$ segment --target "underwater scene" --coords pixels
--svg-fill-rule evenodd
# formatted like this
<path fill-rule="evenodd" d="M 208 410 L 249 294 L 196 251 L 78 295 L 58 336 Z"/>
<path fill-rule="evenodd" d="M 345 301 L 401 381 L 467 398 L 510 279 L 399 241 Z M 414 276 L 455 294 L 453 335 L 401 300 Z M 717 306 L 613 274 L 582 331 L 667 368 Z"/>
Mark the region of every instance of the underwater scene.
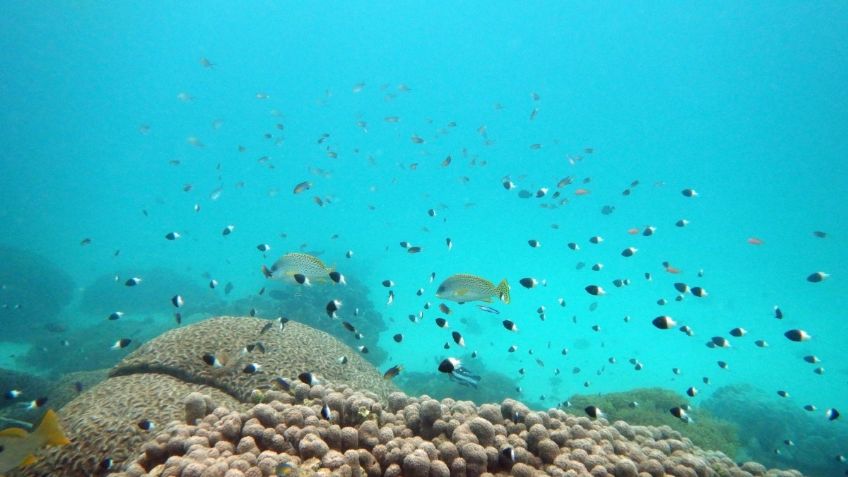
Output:
<path fill-rule="evenodd" d="M 832 1 L 676 2 L 282 2 L 10 1 L 3 3 L 0 31 L 0 476 L 233 477 L 302 476 L 827 476 L 848 475 L 848 362 L 845 278 L 848 257 L 848 3 Z"/>

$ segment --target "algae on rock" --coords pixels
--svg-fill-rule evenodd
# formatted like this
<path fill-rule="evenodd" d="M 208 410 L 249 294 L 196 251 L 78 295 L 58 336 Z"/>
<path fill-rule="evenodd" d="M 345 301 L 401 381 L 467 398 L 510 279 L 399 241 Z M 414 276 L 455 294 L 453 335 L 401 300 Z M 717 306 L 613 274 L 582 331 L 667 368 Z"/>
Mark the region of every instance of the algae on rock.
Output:
<path fill-rule="evenodd" d="M 731 458 L 735 458 L 740 446 L 736 426 L 731 422 L 717 418 L 705 409 L 695 408 L 688 412 L 694 422 L 687 423 L 671 415 L 669 410 L 673 407 L 688 403 L 689 399 L 672 391 L 661 388 L 638 388 L 626 392 L 591 395 L 574 395 L 569 400 L 574 408 L 581 409 L 590 405 L 598 406 L 606 415 L 609 421 L 623 420 L 631 424 L 659 426 L 666 425 L 679 432 L 700 448 L 721 451 Z M 633 406 L 634 401 L 639 405 Z"/>

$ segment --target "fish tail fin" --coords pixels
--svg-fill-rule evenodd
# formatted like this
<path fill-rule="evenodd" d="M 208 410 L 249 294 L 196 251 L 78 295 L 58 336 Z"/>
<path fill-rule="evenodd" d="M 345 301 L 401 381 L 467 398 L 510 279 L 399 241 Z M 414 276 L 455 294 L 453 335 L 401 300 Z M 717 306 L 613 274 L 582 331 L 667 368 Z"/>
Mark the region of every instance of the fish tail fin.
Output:
<path fill-rule="evenodd" d="M 49 445 L 62 446 L 69 444 L 70 440 L 66 436 L 63 431 L 57 414 L 51 409 L 46 412 L 41 422 L 35 432 L 38 436 L 44 442 Z"/>
<path fill-rule="evenodd" d="M 510 303 L 510 286 L 505 278 L 503 279 L 496 288 L 495 290 L 503 303 L 508 304 Z"/>
<path fill-rule="evenodd" d="M 261 270 L 262 270 L 263 275 L 267 278 L 271 278 L 272 276 L 272 272 L 264 265 L 263 265 Z"/>

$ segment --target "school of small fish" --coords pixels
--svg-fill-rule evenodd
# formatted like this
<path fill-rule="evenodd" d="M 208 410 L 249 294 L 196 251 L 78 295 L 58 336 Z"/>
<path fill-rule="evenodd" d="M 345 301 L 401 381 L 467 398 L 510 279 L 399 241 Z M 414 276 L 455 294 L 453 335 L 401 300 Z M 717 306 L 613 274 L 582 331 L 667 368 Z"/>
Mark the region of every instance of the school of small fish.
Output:
<path fill-rule="evenodd" d="M 496 213 L 508 201 L 528 203 L 527 214 L 547 211 L 553 219 L 559 210 L 580 208 L 602 216 L 621 215 L 623 207 L 595 202 L 595 184 L 605 178 L 579 175 L 581 166 L 599 155 L 592 146 L 564 152 L 556 142 L 534 142 L 523 146 L 531 156 L 557 150 L 557 169 L 565 173 L 543 179 L 518 172 L 490 173 L 486 150 L 498 143 L 497 133 L 486 125 L 461 126 L 459 121 L 413 118 L 395 114 L 375 114 L 371 119 L 351 118 L 350 123 L 360 135 L 385 134 L 387 143 L 399 137 L 418 152 L 412 158 L 396 159 L 393 172 L 386 172 L 388 159 L 355 144 L 331 127 L 313 133 L 322 168 L 310 162 L 307 178 L 293 174 L 297 169 L 265 152 L 285 150 L 289 123 L 296 123 L 294 111 L 285 115 L 271 108 L 271 121 L 262 135 L 267 144 L 252 148 L 233 143 L 232 151 L 272 172 L 288 170 L 277 178 L 287 200 L 300 208 L 304 222 L 313 220 L 319 210 L 348 207 L 352 198 L 333 189 L 343 160 L 360 163 L 365 170 L 383 168 L 362 187 L 366 202 L 374 191 L 397 184 L 397 176 L 432 173 L 455 189 L 484 182 L 489 193 L 468 198 L 463 204 L 442 203 L 435 194 L 404 204 L 420 222 L 416 229 L 399 227 L 380 230 L 382 221 L 396 225 L 396 217 L 380 216 L 381 202 L 369 203 L 365 212 L 372 214 L 371 239 L 391 261 L 397 257 L 399 242 L 403 257 L 442 253 L 438 270 L 422 268 L 413 256 L 392 265 L 410 271 L 368 282 L 385 297 L 385 308 L 410 320 L 390 320 L 392 346 L 401 347 L 418 334 L 424 320 L 437 325 L 440 341 L 414 340 L 418 351 L 432 345 L 430 369 L 434 377 L 445 375 L 458 385 L 475 388 L 487 378 L 466 366 L 483 352 L 468 328 L 490 328 L 493 348 L 507 356 L 529 355 L 526 367 L 519 360 L 515 370 L 502 370 L 520 380 L 531 374 L 539 380 L 560 375 L 571 354 L 566 346 L 572 342 L 563 323 L 578 325 L 578 311 L 568 318 L 562 315 L 572 297 L 587 293 L 593 301 L 588 313 L 598 310 L 605 299 L 652 282 L 656 276 L 674 277 L 674 284 L 661 291 L 655 303 L 664 311 L 636 310 L 616 321 L 597 313 L 586 327 L 600 336 L 609 328 L 627 326 L 651 339 L 662 333 L 673 334 L 678 347 L 695 337 L 704 324 L 688 318 L 684 308 L 672 309 L 672 301 L 694 307 L 715 297 L 707 289 L 706 273 L 676 254 L 673 263 L 662 261 L 645 268 L 639 258 L 652 248 L 656 237 L 675 234 L 690 226 L 690 219 L 657 217 L 655 223 L 637 224 L 606 237 L 594 231 L 568 230 L 568 223 L 546 223 L 537 230 L 522 230 L 526 237 L 513 243 L 501 243 L 502 256 L 492 258 L 487 267 L 500 270 L 498 276 L 485 277 L 464 261 L 459 249 L 471 246 L 458 240 L 465 235 L 449 228 L 488 202 Z M 348 283 L 343 273 L 301 247 L 283 244 L 287 234 L 268 231 L 266 235 L 249 237 L 250 252 L 272 260 L 271 251 L 283 250 L 275 261 L 244 271 L 285 287 L 317 287 L 326 292 L 326 318 L 360 338 L 358 310 L 348 309 L 332 290 Z M 723 350 L 744 347 L 768 348 L 768 341 L 816 342 L 801 320 L 775 305 L 755 317 L 740 317 L 738 326 L 700 342 L 708 359 L 717 364 L 717 372 L 733 372 L 733 354 Z M 289 377 L 272 376 L 262 365 L 263 344 L 257 340 L 235 355 L 224 351 L 197 354 L 211 369 L 269 376 L 269 382 L 287 389 Z M 29 461 L 32 453 L 47 444 L 62 445 L 62 438 L 38 428 L 32 435 L 16 429 L 0 432 L 3 453 L 14 450 L 14 461 L 0 453 L 0 473 Z M 210 231 L 163 228 L 156 236 L 174 244 L 191 240 L 215 240 L 225 248 L 253 227 L 235 220 L 218 224 Z M 204 199 L 196 195 L 186 200 L 185 217 L 202 213 L 246 184 L 239 180 L 233 188 L 227 185 L 219 162 L 214 168 L 220 184 Z M 679 378 L 679 392 L 695 398 L 712 377 L 687 376 L 685 360 L 669 371 Z M 529 249 L 533 253 L 556 248 L 560 258 L 557 263 L 526 263 L 509 259 L 513 249 Z M 680 209 L 703 198 L 695 188 L 685 185 L 664 195 Z M 811 270 L 794 277 L 799 286 L 826 286 L 831 273 Z M 541 96 L 533 92 L 521 121 L 542 122 L 544 117 Z M 536 302 L 528 309 L 514 309 L 517 295 L 524 305 L 544 288 L 563 295 L 552 302 Z M 377 88 L 388 105 L 413 91 L 404 84 Z M 531 322 L 547 329 L 547 341 L 530 343 L 519 338 Z M 500 241 L 500 227 L 508 227 L 508 217 L 496 216 L 489 229 L 480 231 L 482 240 Z M 439 145 L 448 137 L 460 135 L 463 128 L 473 134 L 468 146 L 447 150 Z M 323 256 L 331 263 L 346 264 L 360 255 L 348 246 Z M 37 408 L 45 404 L 40 399 L 28 400 L 25 390 L 5 390 L 4 399 L 21 400 L 22 407 Z M 761 333 L 759 323 L 766 319 L 786 322 L 782 336 Z M 620 200 L 627 200 L 645 188 L 640 180 L 624 181 Z M 119 352 L 139 344 L 129 337 L 114 336 L 111 349 Z M 145 276 L 115 277 L 116 281 L 129 288 L 146 286 Z M 595 371 L 598 380 L 619 361 L 613 356 L 600 360 Z M 383 371 L 385 380 L 397 378 L 412 363 L 397 363 Z M 695 424 L 683 403 L 668 410 L 676 419 Z M 818 366 L 810 371 L 822 375 L 825 371 L 807 343 L 804 361 Z M 176 311 L 187 305 L 181 290 L 173 290 L 169 303 Z M 541 349 L 561 350 L 559 364 L 533 354 Z M 741 236 L 740 241 L 758 249 L 770 246 L 765 238 Z M 270 320 L 258 335 L 285 328 L 286 318 Z M 200 135 L 187 138 L 190 147 L 207 150 L 213 146 Z M 335 239 L 357 225 L 331 220 Z M 201 57 L 200 66 L 212 74 L 226 67 Z M 175 99 L 188 106 L 201 100 L 186 92 L 178 92 Z M 321 378 L 304 369 L 296 379 L 314 385 Z M 200 178 L 184 176 L 182 191 L 189 195 Z M 627 361 L 635 373 L 650 365 L 633 355 Z M 350 94 L 364 95 L 373 87 L 361 81 L 352 87 Z M 253 100 L 274 105 L 275 94 L 256 92 Z M 540 234 L 546 228 L 564 233 L 558 243 Z M 826 407 L 821 419 L 836 420 L 841 415 L 835 407 Z M 591 405 L 583 410 L 591 418 L 604 417 L 603 410 Z M 281 464 L 276 475 L 297 475 L 293 465 Z M 96 248 L 96 229 L 79 244 Z M 780 397 L 789 398 L 792 380 L 786 380 L 786 389 L 775 390 Z M 155 424 L 146 420 L 137 423 L 142 431 L 152 430 Z M 626 247 L 607 250 L 609 242 L 628 241 Z M 209 277 L 203 285 L 215 290 L 220 282 Z M 121 320 L 125 313 L 115 310 L 106 321 Z M 828 233 L 815 230 L 812 240 L 826 239 Z M 420 276 L 418 283 L 405 283 L 400 277 Z M 323 419 L 334 419 L 326 404 L 321 414 Z M 225 122 L 215 118 L 212 129 L 226 128 Z M 506 105 L 497 104 L 493 112 L 506 115 Z M 147 135 L 153 127 L 145 123 L 138 130 Z M 236 286 L 228 281 L 224 291 L 228 295 Z M 798 403 L 799 408 L 818 409 L 810 403 Z M 344 366 L 349 356 L 333 357 Z M 446 232 L 434 241 L 433 229 Z M 364 345 L 355 349 L 363 355 L 370 351 Z M 180 312 L 174 313 L 177 327 L 181 322 Z M 567 402 L 556 399 L 554 405 L 568 406 Z M 152 211 L 144 208 L 143 215 L 150 219 Z M 580 367 L 572 367 L 573 376 L 581 373 Z M 586 379 L 581 386 L 589 388 L 593 383 Z M 333 101 L 329 91 L 322 101 Z M 666 191 L 661 182 L 654 189 Z M 281 196 L 276 189 L 268 197 Z"/>

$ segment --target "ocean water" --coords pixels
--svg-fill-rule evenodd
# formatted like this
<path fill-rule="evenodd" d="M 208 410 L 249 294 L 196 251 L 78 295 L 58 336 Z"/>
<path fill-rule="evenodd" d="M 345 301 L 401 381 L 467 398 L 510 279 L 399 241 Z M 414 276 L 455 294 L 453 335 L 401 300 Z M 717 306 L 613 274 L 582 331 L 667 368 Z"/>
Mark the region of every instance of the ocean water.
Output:
<path fill-rule="evenodd" d="M 483 377 L 497 372 L 514 381 L 514 396 L 540 408 L 557 406 L 572 396 L 660 386 L 681 393 L 693 385 L 701 390 L 694 407 L 722 386 L 752 385 L 774 400 L 778 389 L 788 390 L 792 412 L 822 427 L 825 439 L 838 439 L 846 433 L 844 418 L 828 423 L 825 409 L 848 410 L 848 373 L 844 286 L 848 225 L 848 7 L 842 2 L 491 3 L 373 2 L 284 3 L 8 1 L 0 18 L 0 244 L 21 260 L 1 263 L 0 367 L 50 377 L 57 372 L 31 356 L 49 352 L 49 360 L 75 361 L 85 370 L 88 351 L 105 349 L 130 332 L 137 344 L 177 325 L 169 302 L 178 282 L 204 291 L 211 276 L 220 282 L 212 304 L 202 307 L 200 290 L 185 299 L 200 308 L 186 322 L 237 308 L 270 284 L 259 271 L 286 252 L 306 250 L 368 287 L 377 316 L 355 316 L 343 305 L 342 318 L 386 321 L 377 343 L 387 357 L 376 364 L 382 371 L 395 364 L 442 379 L 435 366 L 449 355 Z M 458 272 L 511 283 L 511 304 L 491 303 L 501 315 L 450 302 L 451 315 L 439 313 L 435 289 L 443 279 Z M 113 296 L 130 296 L 122 281 L 154 270 L 163 299 L 160 304 L 139 304 L 116 324 L 85 293 L 115 275 Z M 661 314 L 693 328 L 694 336 L 650 325 Z M 676 299 L 675 281 L 706 288 L 708 296 Z M 785 450 L 773 464 L 796 468 L 812 457 Z M 782 336 L 788 329 L 804 329 L 813 339 L 797 344 Z M 94 330 L 84 342 L 58 343 L 81 328 Z M 732 347 L 712 350 L 704 344 L 714 336 L 727 337 Z M 451 330 L 461 331 L 467 346 L 461 350 L 450 339 Z M 602 285 L 607 294 L 593 297 L 583 290 L 588 284 Z M 394 302 L 388 306 L 385 279 L 394 280 Z M 544 282 L 529 290 L 518 283 L 524 276 Z M 832 276 L 812 284 L 807 276 L 820 270 Z M 424 247 L 419 254 L 408 254 L 401 241 Z M 274 318 L 286 310 L 259 309 L 259 316 Z M 313 184 L 304 194 L 291 192 L 303 180 Z M 448 330 L 432 324 L 437 315 L 449 319 Z M 503 329 L 503 318 L 518 324 L 517 334 Z M 736 326 L 748 330 L 740 339 L 728 334 Z M 627 259 L 619 253 L 630 245 L 639 251 Z M 546 197 L 520 198 L 543 187 Z M 169 242 L 163 236 L 176 230 L 183 237 Z M 844 471 L 834 454 L 826 465 Z M 72 293 L 67 301 L 56 297 L 62 287 Z M 569 175 L 575 182 L 559 189 L 557 183 Z M 630 286 L 614 287 L 614 279 L 630 279 Z M 512 191 L 502 187 L 506 176 L 517 185 Z M 405 344 L 393 343 L 394 333 L 404 333 Z M 26 312 L 55 301 L 44 313 Z M 407 318 L 424 311 L 419 324 Z M 786 435 L 800 445 L 804 435 Z"/>

